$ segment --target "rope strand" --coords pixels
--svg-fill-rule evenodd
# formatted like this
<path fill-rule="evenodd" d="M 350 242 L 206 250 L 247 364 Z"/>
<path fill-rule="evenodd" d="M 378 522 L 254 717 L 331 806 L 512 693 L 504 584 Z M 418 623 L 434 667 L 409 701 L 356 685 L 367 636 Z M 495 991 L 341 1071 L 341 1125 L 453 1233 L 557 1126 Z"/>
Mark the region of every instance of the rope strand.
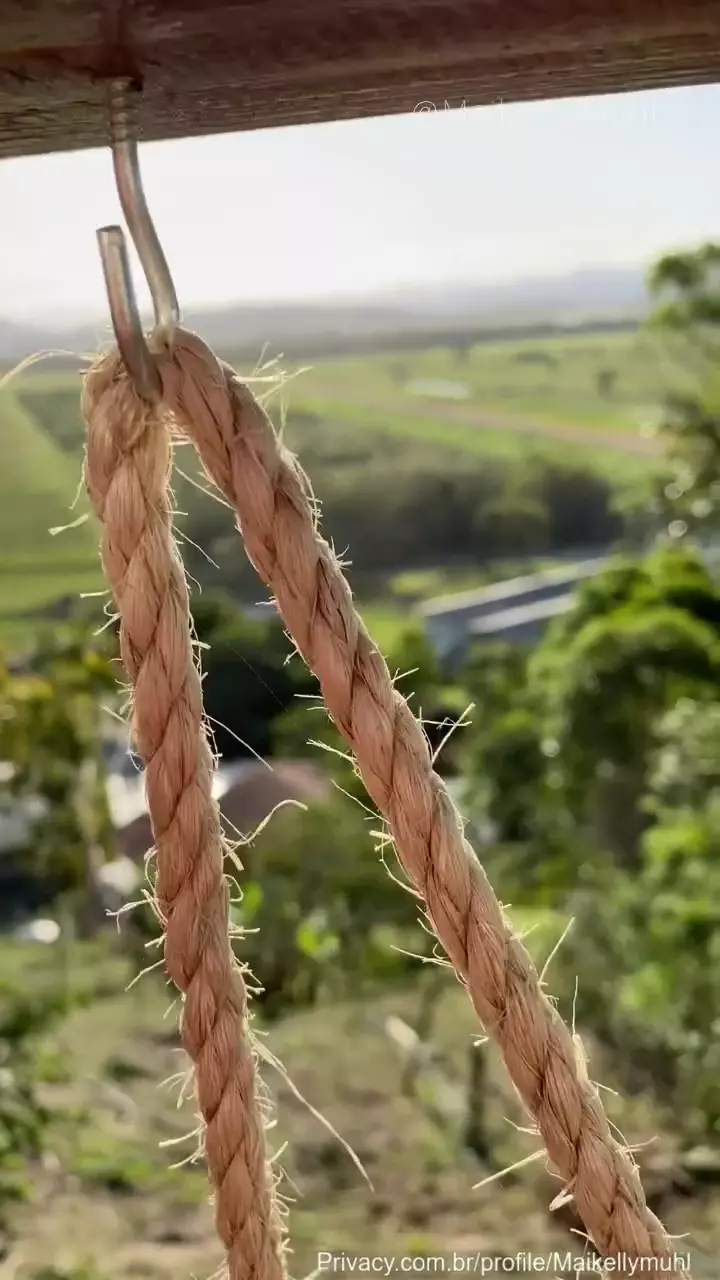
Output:
<path fill-rule="evenodd" d="M 273 591 L 279 612 L 307 665 L 319 679 L 328 712 L 353 751 L 369 795 L 388 822 L 401 864 L 425 903 L 431 924 L 463 983 L 486 1030 L 498 1044 L 513 1083 L 542 1136 L 551 1162 L 562 1178 L 598 1251 L 615 1261 L 614 1274 L 632 1274 L 636 1259 L 662 1259 L 664 1271 L 674 1251 L 664 1228 L 646 1204 L 635 1160 L 613 1137 L 597 1091 L 578 1062 L 573 1037 L 544 993 L 528 953 L 512 930 L 463 831 L 463 823 L 441 779 L 434 773 L 427 738 L 403 697 L 395 689 L 387 667 L 354 608 L 351 592 L 333 552 L 317 530 L 310 485 L 294 457 L 282 446 L 267 415 L 244 384 L 194 335 L 179 333 L 172 355 L 160 361 L 164 397 L 181 432 L 192 440 L 211 479 L 236 512 L 248 556 L 265 584 Z"/>
<path fill-rule="evenodd" d="M 284 1235 L 275 1196 L 275 1176 L 267 1158 L 254 1050 L 248 1027 L 248 993 L 242 974 L 234 960 L 229 939 L 229 892 L 224 873 L 224 848 L 218 808 L 212 797 L 213 758 L 204 728 L 200 676 L 194 659 L 186 581 L 173 537 L 170 498 L 171 449 L 168 426 L 141 402 L 116 357 L 105 357 L 86 375 L 82 410 L 87 424 L 85 483 L 102 528 L 101 559 L 119 612 L 121 656 L 132 685 L 132 729 L 135 746 L 145 764 L 147 801 L 157 848 L 156 905 L 165 931 L 165 970 L 183 996 L 181 1042 L 194 1063 L 197 1099 L 205 1124 L 205 1156 L 215 1192 L 216 1226 L 226 1251 L 230 1280 L 284 1280 Z"/>

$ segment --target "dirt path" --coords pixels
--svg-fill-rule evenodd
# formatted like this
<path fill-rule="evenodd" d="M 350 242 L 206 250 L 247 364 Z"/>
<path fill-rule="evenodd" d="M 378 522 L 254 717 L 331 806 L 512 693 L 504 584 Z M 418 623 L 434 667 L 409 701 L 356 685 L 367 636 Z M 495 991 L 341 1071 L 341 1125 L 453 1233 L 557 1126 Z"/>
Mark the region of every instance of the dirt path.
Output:
<path fill-rule="evenodd" d="M 367 409 L 391 414 L 411 412 L 417 416 L 436 419 L 441 416 L 453 421 L 488 430 L 503 430 L 517 434 L 562 441 L 592 448 L 601 448 L 643 456 L 659 456 L 663 451 L 662 441 L 657 437 L 645 437 L 631 431 L 614 430 L 610 428 L 600 429 L 589 426 L 559 423 L 542 423 L 510 414 L 486 412 L 464 406 L 412 401 L 405 406 L 377 397 L 363 396 L 359 398 L 353 395 L 354 403 Z"/>

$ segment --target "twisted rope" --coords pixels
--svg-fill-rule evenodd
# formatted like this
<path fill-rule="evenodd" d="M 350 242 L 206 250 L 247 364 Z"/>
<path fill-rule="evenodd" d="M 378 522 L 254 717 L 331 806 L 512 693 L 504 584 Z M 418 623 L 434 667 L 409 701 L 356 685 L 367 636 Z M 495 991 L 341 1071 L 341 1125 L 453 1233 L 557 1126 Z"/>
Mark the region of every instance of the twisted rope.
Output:
<path fill-rule="evenodd" d="M 461 818 L 433 767 L 424 731 L 393 684 L 387 666 L 364 628 L 337 560 L 317 529 L 310 484 L 294 457 L 280 443 L 269 419 L 246 386 L 197 337 L 180 331 L 172 353 L 159 361 L 164 399 L 178 430 L 193 442 L 212 481 L 235 510 L 247 553 L 262 580 L 273 591 L 279 611 L 305 662 L 319 679 L 328 712 L 354 753 L 368 793 L 389 824 L 401 864 L 426 906 L 429 920 L 462 981 L 487 1032 L 499 1046 L 512 1081 L 541 1135 L 553 1166 L 560 1174 L 599 1253 L 615 1262 L 614 1275 L 631 1275 L 637 1259 L 657 1259 L 666 1274 L 673 1247 L 663 1227 L 647 1206 L 635 1162 L 614 1138 L 597 1093 L 578 1059 L 573 1038 L 545 994 L 528 954 L 511 928 L 464 833 Z M 133 393 L 115 355 L 100 362 L 104 382 L 120 382 L 127 397 Z"/>
<path fill-rule="evenodd" d="M 216 1228 L 226 1250 L 230 1280 L 284 1280 L 283 1234 L 274 1196 L 274 1174 L 267 1160 L 253 1046 L 248 1030 L 246 985 L 232 955 L 229 937 L 229 891 L 224 875 L 224 848 L 218 808 L 212 797 L 213 759 L 204 729 L 201 684 L 193 653 L 188 594 L 182 566 L 173 538 L 170 499 L 171 450 L 168 427 L 140 401 L 127 378 L 118 376 L 117 361 L 102 359 L 85 378 L 82 407 L 87 426 L 85 483 L 102 528 L 101 559 L 119 612 L 121 656 L 132 685 L 132 727 L 134 743 L 145 765 L 147 799 L 157 850 L 156 906 L 164 927 L 166 972 L 183 996 L 181 1042 L 194 1063 L 197 1100 L 205 1123 L 204 1148 L 210 1177 L 215 1188 Z"/>

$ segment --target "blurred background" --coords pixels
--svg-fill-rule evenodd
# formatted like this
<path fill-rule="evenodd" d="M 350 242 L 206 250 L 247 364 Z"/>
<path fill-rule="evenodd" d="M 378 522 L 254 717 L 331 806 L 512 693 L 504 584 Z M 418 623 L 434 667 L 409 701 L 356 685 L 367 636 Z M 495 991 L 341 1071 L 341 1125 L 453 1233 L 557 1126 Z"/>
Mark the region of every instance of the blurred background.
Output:
<path fill-rule="evenodd" d="M 407 116 L 150 145 L 140 151 L 148 198 L 177 283 L 185 321 L 249 378 L 310 475 L 366 624 L 419 716 L 489 876 L 567 1020 L 575 1020 L 613 1123 L 636 1150 L 652 1209 L 697 1251 L 696 1278 L 715 1276 L 720 1236 L 720 399 L 720 181 L 710 145 L 720 125 L 720 90 L 708 88 L 480 109 L 425 103 Z M 220 1264 L 202 1159 L 195 1159 L 193 1102 L 178 1106 L 177 1008 L 161 974 L 157 965 L 156 920 L 143 900 L 150 835 L 140 764 L 128 746 L 114 620 L 99 566 L 98 534 L 81 487 L 80 373 L 86 357 L 111 339 L 94 230 L 117 215 L 110 154 L 100 151 L 4 162 L 0 176 L 0 608 L 0 1275 L 35 1280 L 163 1279 Z M 433 953 L 383 830 L 243 550 L 227 509 L 213 497 L 187 448 L 176 455 L 177 530 L 203 653 L 206 707 L 219 755 L 216 794 L 244 867 L 232 918 L 249 929 L 237 952 L 258 977 L 254 1020 L 300 1092 L 354 1149 L 374 1185 L 371 1191 L 341 1144 L 270 1066 L 263 1068 L 280 1118 L 269 1138 L 288 1174 L 295 1275 L 311 1272 L 319 1250 L 394 1254 L 582 1252 L 573 1205 L 549 1210 L 561 1186 L 549 1175 L 502 1068 L 452 973 L 426 961 Z"/>

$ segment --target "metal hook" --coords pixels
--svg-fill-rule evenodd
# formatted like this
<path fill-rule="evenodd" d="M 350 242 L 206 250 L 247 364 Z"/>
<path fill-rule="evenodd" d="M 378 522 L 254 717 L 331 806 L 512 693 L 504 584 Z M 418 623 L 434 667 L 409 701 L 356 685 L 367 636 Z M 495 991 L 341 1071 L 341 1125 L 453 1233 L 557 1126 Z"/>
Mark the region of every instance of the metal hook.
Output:
<path fill-rule="evenodd" d="M 151 295 L 155 317 L 154 338 L 170 348 L 180 318 L 177 297 L 170 271 L 146 203 L 139 164 L 137 144 L 132 127 L 127 96 L 129 82 L 118 80 L 110 84 L 108 99 L 111 145 L 117 190 L 126 223 L 141 262 Z M 161 384 L 156 364 L 143 332 L 133 286 L 124 232 L 118 225 L 99 228 L 97 234 L 113 326 L 120 353 L 140 395 L 152 403 L 160 398 Z"/>

